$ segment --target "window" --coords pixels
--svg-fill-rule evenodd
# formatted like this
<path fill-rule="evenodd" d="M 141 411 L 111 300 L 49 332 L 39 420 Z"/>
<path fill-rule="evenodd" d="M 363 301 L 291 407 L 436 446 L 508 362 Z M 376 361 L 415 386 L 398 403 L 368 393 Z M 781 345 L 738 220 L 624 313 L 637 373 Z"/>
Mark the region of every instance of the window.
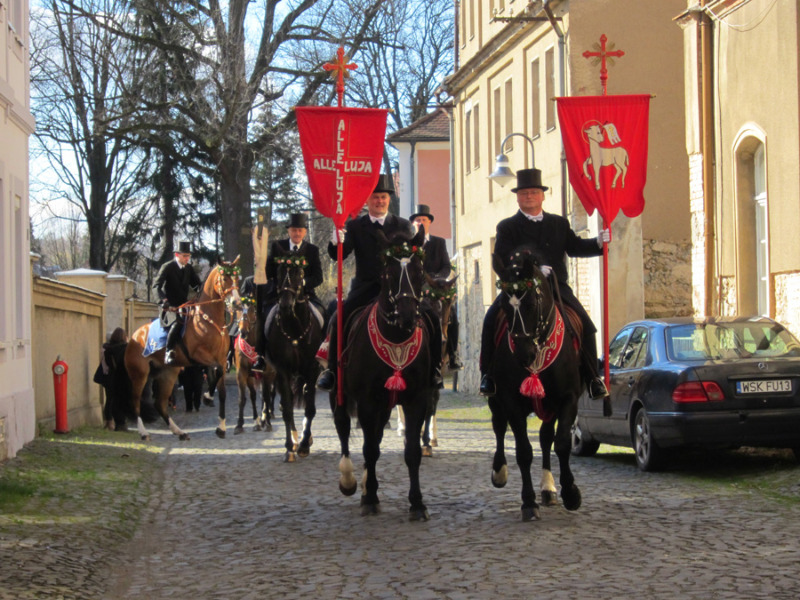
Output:
<path fill-rule="evenodd" d="M 537 57 L 531 64 L 531 92 L 530 96 L 531 116 L 531 123 L 530 127 L 531 133 L 531 137 L 535 138 L 541 134 L 540 127 L 540 74 L 540 69 L 539 60 Z"/>
<path fill-rule="evenodd" d="M 24 22 L 23 17 L 23 0 L 12 0 L 9 8 L 10 12 L 9 21 L 12 29 L 19 38 L 23 38 L 23 26 Z"/>
<path fill-rule="evenodd" d="M 480 106 L 476 105 L 473 108 L 473 115 L 474 121 L 473 125 L 474 153 L 474 166 L 476 169 L 480 167 L 480 130 L 479 107 Z"/>
<path fill-rule="evenodd" d="M 766 170 L 763 144 L 759 144 L 754 154 L 753 160 L 754 164 L 753 174 L 754 182 L 754 191 L 753 206 L 755 214 L 756 245 L 755 252 L 756 257 L 757 297 L 757 304 L 758 314 L 768 316 L 770 308 L 769 304 L 768 225 L 766 181 Z"/>
<path fill-rule="evenodd" d="M 640 368 L 645 366 L 647 353 L 648 330 L 643 327 L 637 327 L 634 331 L 621 357 L 621 368 L 626 369 Z"/>
<path fill-rule="evenodd" d="M 619 367 L 621 363 L 621 358 L 625 347 L 632 331 L 631 329 L 626 329 L 622 331 L 613 339 L 609 345 L 608 361 L 610 367 Z"/>
<path fill-rule="evenodd" d="M 502 118 L 501 111 L 502 107 L 501 98 L 501 90 L 498 86 L 493 93 L 493 104 L 494 122 L 493 126 L 495 155 L 502 153 L 501 143 L 502 139 L 501 124 Z"/>
<path fill-rule="evenodd" d="M 471 110 L 465 112 L 464 127 L 465 151 L 465 169 L 466 173 L 470 172 L 472 167 L 471 152 L 472 147 L 471 140 L 471 134 L 472 114 Z"/>
<path fill-rule="evenodd" d="M 551 48 L 545 52 L 545 75 L 546 79 L 545 83 L 546 89 L 545 99 L 546 101 L 546 129 L 549 131 L 556 128 L 555 103 L 549 100 L 555 96 L 555 60 L 554 49 Z"/>
<path fill-rule="evenodd" d="M 513 87 L 512 80 L 510 79 L 505 82 L 505 104 L 504 108 L 505 112 L 505 120 L 504 136 L 508 136 L 513 130 Z M 513 149 L 513 138 L 509 138 L 506 148 L 509 150 Z"/>
<path fill-rule="evenodd" d="M 475 28 L 475 5 L 478 0 L 467 0 L 469 3 L 469 30 L 468 34 L 470 39 L 474 38 Z"/>

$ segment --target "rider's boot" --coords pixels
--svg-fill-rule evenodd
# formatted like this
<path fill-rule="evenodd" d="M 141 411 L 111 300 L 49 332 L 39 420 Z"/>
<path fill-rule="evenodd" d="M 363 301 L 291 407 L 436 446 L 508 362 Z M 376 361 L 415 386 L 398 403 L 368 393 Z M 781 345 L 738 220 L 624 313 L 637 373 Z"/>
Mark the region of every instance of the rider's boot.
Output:
<path fill-rule="evenodd" d="M 488 397 L 494 396 L 496 392 L 496 386 L 493 378 L 488 374 L 483 374 L 480 383 L 479 391 L 481 395 Z"/>
<path fill-rule="evenodd" d="M 174 349 L 180 338 L 180 334 L 181 324 L 176 320 L 171 326 L 167 336 L 165 360 L 165 365 L 170 366 L 174 365 L 177 361 L 177 355 Z"/>
<path fill-rule="evenodd" d="M 316 388 L 320 390 L 329 392 L 333 390 L 336 382 L 335 374 L 334 370 L 326 369 L 321 372 L 316 382 Z"/>

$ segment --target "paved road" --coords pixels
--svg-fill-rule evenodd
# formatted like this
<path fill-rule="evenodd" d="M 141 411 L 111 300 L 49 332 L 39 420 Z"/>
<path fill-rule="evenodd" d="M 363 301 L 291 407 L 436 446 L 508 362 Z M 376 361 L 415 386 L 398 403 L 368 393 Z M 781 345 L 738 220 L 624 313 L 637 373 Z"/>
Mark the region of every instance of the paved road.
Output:
<path fill-rule="evenodd" d="M 328 411 L 321 409 L 315 422 L 312 456 L 293 464 L 282 463 L 283 430 L 268 433 L 251 432 L 221 440 L 212 433 L 217 420 L 206 410 L 177 417 L 193 438 L 181 443 L 165 430 L 154 430 L 154 444 L 164 445 L 163 478 L 127 551 L 127 567 L 114 572 L 110 598 L 228 599 L 301 598 L 327 599 L 402 598 L 424 599 L 519 598 L 701 598 L 705 599 L 796 598 L 800 571 L 800 510 L 780 503 L 672 473 L 646 474 L 636 471 L 632 457 L 576 459 L 572 463 L 585 500 L 582 509 L 571 513 L 560 507 L 542 509 L 541 522 L 520 522 L 519 475 L 510 455 L 510 483 L 503 491 L 492 488 L 489 478 L 493 439 L 488 422 L 477 428 L 455 418 L 440 422 L 441 444 L 433 458 L 423 460 L 422 489 L 431 517 L 429 522 L 408 522 L 407 479 L 401 440 L 392 429 L 386 432 L 379 469 L 382 514 L 361 518 L 357 497 L 343 497 L 338 490 L 338 444 Z"/>

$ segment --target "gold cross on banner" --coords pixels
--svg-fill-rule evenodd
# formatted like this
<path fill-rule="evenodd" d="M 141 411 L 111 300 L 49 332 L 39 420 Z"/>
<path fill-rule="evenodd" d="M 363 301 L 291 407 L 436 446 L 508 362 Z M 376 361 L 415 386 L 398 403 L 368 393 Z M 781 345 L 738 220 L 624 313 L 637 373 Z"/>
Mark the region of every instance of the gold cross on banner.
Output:
<path fill-rule="evenodd" d="M 323 68 L 327 71 L 333 71 L 332 75 L 336 77 L 336 87 L 338 103 L 339 108 L 343 106 L 344 81 L 345 77 L 349 77 L 349 70 L 355 70 L 358 66 L 354 63 L 347 63 L 348 58 L 344 55 L 344 48 L 340 46 L 338 49 L 335 61 L 330 63 L 324 63 Z"/>

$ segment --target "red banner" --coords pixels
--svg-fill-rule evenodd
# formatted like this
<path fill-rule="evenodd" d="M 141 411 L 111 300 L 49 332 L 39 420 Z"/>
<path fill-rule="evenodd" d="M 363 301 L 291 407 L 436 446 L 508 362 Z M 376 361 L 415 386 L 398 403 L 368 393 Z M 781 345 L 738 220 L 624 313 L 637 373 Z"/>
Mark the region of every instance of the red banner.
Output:
<path fill-rule="evenodd" d="M 559 120 L 571 184 L 588 214 L 592 215 L 596 208 L 606 224 L 611 224 L 620 210 L 628 217 L 638 216 L 644 209 L 643 190 L 646 182 L 648 149 L 649 95 L 626 95 L 622 96 L 593 96 L 557 98 Z"/>
<path fill-rule="evenodd" d="M 385 109 L 331 107 L 295 107 L 301 146 L 306 171 L 315 207 L 323 215 L 331 218 L 337 228 L 343 227 L 348 216 L 356 216 L 374 189 L 380 175 L 384 146 L 387 113 Z"/>

